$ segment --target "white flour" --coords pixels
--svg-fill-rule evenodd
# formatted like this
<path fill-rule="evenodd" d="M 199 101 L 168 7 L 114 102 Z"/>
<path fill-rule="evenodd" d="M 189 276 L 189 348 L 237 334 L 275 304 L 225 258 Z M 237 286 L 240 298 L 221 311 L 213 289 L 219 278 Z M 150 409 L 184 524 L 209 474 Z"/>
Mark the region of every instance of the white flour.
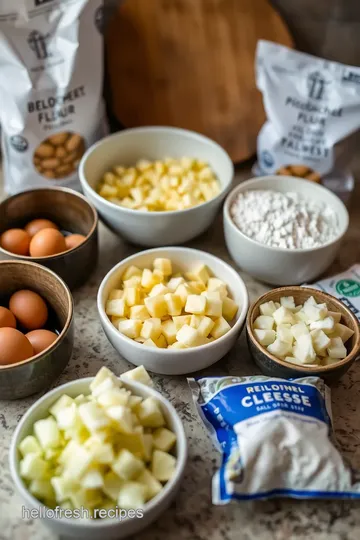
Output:
<path fill-rule="evenodd" d="M 260 243 L 273 247 L 292 249 L 304 249 L 318 247 L 332 240 L 337 236 L 339 228 L 338 217 L 335 211 L 329 206 L 320 202 L 316 202 L 303 198 L 300 194 L 291 192 L 279 192 L 271 190 L 251 190 L 239 194 L 231 207 L 230 212 L 233 221 L 243 234 Z"/>

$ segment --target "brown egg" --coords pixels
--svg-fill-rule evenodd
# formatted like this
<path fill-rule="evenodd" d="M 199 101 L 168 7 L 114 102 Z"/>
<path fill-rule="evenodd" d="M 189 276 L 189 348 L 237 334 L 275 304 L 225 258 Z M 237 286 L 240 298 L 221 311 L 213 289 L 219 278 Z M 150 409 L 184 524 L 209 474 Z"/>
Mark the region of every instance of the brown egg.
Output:
<path fill-rule="evenodd" d="M 31 221 L 25 226 L 25 231 L 32 237 L 38 232 L 46 228 L 54 229 L 58 230 L 59 228 L 56 224 L 49 220 L 45 219 L 35 219 Z"/>
<path fill-rule="evenodd" d="M 65 242 L 67 250 L 73 249 L 85 241 L 86 237 L 84 235 L 78 234 L 72 234 L 65 237 Z"/>
<path fill-rule="evenodd" d="M 9 229 L 2 234 L 0 238 L 0 244 L 2 248 L 12 253 L 25 256 L 29 255 L 29 247 L 31 238 L 29 234 L 25 230 L 21 229 L 13 228 L 15 229 Z"/>
<path fill-rule="evenodd" d="M 22 361 L 31 357 L 34 355 L 33 349 L 31 344 L 24 334 L 13 328 L 3 327 L 5 328 L 0 328 L 0 365 L 7 365 Z"/>
<path fill-rule="evenodd" d="M 26 334 L 26 336 L 30 342 L 33 348 L 34 354 L 35 355 L 41 352 L 49 347 L 58 337 L 55 333 L 45 329 L 40 329 L 38 330 L 34 330 Z"/>
<path fill-rule="evenodd" d="M 66 251 L 65 237 L 57 230 L 48 228 L 47 229 L 43 229 L 37 233 L 35 235 L 31 240 L 30 245 L 30 255 L 33 257 L 41 257 L 54 255 L 62 252 Z"/>
<path fill-rule="evenodd" d="M 4 307 L 0 306 L 0 328 L 5 327 L 6 327 L 16 328 L 16 321 L 15 317 L 12 312 L 8 309 Z"/>
<path fill-rule="evenodd" d="M 19 290 L 12 295 L 9 302 L 9 310 L 13 313 L 20 324 L 22 326 L 28 330 L 33 330 L 41 328 L 45 325 L 48 317 L 48 309 L 46 304 L 40 295 L 30 290 Z"/>

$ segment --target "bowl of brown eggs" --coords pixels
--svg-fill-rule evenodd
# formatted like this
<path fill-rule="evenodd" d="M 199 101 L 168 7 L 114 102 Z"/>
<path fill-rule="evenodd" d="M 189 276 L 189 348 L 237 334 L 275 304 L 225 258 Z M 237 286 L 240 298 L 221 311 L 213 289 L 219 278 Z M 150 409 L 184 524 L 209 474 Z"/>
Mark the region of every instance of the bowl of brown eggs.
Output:
<path fill-rule="evenodd" d="M 72 289 L 83 284 L 96 266 L 98 254 L 98 243 L 97 236 L 98 218 L 96 210 L 81 194 L 66 188 L 41 188 L 26 191 L 10 197 L 0 204 L 0 259 L 28 260 L 43 265 L 57 273 L 67 284 Z"/>
<path fill-rule="evenodd" d="M 14 399 L 26 397 L 48 387 L 62 373 L 72 354 L 74 329 L 73 316 L 73 300 L 69 289 L 62 279 L 46 267 L 30 262 L 14 261 L 0 261 L 0 399 Z"/>

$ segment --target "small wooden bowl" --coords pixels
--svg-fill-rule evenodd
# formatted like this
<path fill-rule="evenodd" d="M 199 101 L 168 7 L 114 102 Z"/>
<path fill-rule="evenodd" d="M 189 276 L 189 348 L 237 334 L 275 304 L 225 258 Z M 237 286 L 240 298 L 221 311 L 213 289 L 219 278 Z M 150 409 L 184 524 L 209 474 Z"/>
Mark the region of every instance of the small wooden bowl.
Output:
<path fill-rule="evenodd" d="M 62 230 L 86 236 L 86 240 L 74 249 L 56 255 L 37 258 L 33 257 L 16 255 L 0 247 L 0 259 L 24 260 L 38 263 L 52 270 L 60 276 L 67 284 L 72 289 L 84 284 L 96 266 L 98 255 L 98 240 L 97 236 L 98 222 L 97 212 L 90 202 L 82 195 L 70 189 L 64 188 L 41 188 L 21 192 L 6 199 L 0 205 L 0 235 L 8 229 L 13 228 L 22 228 L 30 221 L 37 218 L 49 219 L 59 226 Z"/>
<path fill-rule="evenodd" d="M 73 300 L 70 291 L 64 282 L 55 273 L 41 265 L 23 261 L 0 261 L 0 305 L 7 307 L 7 303 L 11 294 L 20 289 L 30 289 L 39 294 L 43 297 L 55 314 L 60 327 L 60 334 L 56 341 L 47 349 L 41 353 L 26 360 L 9 365 L 0 365 L 0 400 L 5 399 L 11 400 L 26 397 L 46 388 L 60 375 L 70 360 L 74 343 Z"/>
<path fill-rule="evenodd" d="M 265 375 L 283 378 L 296 378 L 306 376 L 319 376 L 329 383 L 336 381 L 346 373 L 353 363 L 360 356 L 360 333 L 358 320 L 352 312 L 342 303 L 337 299 L 330 295 L 315 289 L 296 286 L 290 286 L 274 289 L 266 293 L 253 303 L 249 309 L 246 324 L 248 345 L 252 356 L 257 365 Z M 326 366 L 306 367 L 305 365 L 297 366 L 284 361 L 276 357 L 267 351 L 256 339 L 253 330 L 254 321 L 260 314 L 260 305 L 269 301 L 279 302 L 280 298 L 286 296 L 293 296 L 296 304 L 302 304 L 312 295 L 318 303 L 326 303 L 330 311 L 341 312 L 342 316 L 341 322 L 353 330 L 354 334 L 346 343 L 348 354 L 344 359 L 335 364 Z"/>

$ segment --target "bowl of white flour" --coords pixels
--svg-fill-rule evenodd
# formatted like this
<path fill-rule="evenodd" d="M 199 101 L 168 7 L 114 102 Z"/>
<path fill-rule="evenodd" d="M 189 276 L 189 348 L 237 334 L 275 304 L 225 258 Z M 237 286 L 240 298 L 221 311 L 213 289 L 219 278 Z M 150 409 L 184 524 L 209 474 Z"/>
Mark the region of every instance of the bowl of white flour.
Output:
<path fill-rule="evenodd" d="M 244 270 L 261 281 L 275 285 L 283 285 L 300 284 L 314 279 L 326 270 L 336 257 L 342 239 L 348 228 L 349 216 L 346 208 L 342 201 L 333 193 L 319 184 L 293 177 L 267 176 L 245 181 L 232 190 L 225 201 L 224 210 L 224 229 L 226 245 L 233 260 Z"/>

